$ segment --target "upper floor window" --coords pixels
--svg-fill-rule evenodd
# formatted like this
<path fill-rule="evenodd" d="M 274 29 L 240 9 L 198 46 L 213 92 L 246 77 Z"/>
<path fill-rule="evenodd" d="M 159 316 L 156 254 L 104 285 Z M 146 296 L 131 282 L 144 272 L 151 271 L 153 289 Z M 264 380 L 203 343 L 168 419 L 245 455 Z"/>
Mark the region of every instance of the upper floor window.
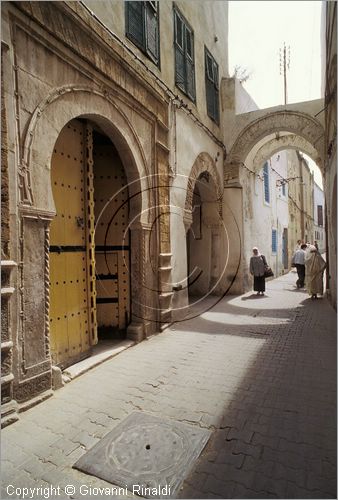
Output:
<path fill-rule="evenodd" d="M 205 72 L 206 90 L 207 112 L 209 117 L 219 125 L 219 78 L 218 65 L 206 47 L 205 48 Z"/>
<path fill-rule="evenodd" d="M 270 203 L 270 188 L 269 183 L 270 185 L 269 176 L 269 170 L 267 161 L 264 165 L 263 170 L 263 174 L 264 194 L 264 200 L 266 203 Z"/>
<path fill-rule="evenodd" d="M 159 24 L 158 1 L 125 1 L 126 25 L 126 35 L 135 45 L 152 59 L 155 64 L 159 65 Z"/>
<path fill-rule="evenodd" d="M 323 226 L 323 206 L 321 205 L 317 205 L 317 212 L 318 226 Z"/>
<path fill-rule="evenodd" d="M 272 253 L 276 253 L 277 251 L 277 231 L 276 229 L 272 229 Z"/>
<path fill-rule="evenodd" d="M 175 83 L 191 100 L 195 101 L 196 96 L 195 89 L 195 78 L 194 55 L 194 35 L 192 30 L 182 15 L 175 8 L 174 13 L 174 35 L 175 57 Z"/>

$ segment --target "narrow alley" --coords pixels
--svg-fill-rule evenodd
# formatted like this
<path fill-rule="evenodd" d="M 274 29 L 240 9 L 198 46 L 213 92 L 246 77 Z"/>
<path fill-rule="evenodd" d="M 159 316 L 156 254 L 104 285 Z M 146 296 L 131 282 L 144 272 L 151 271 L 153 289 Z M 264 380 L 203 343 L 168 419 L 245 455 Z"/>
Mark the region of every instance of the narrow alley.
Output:
<path fill-rule="evenodd" d="M 111 488 L 111 484 L 72 468 L 75 462 L 131 413 L 140 412 L 201 428 L 211 430 L 209 440 L 199 458 L 194 462 L 177 495 L 183 498 L 336 498 L 336 315 L 326 299 L 311 300 L 305 291 L 295 288 L 296 275 L 292 272 L 267 283 L 266 297 L 258 297 L 251 292 L 238 296 L 228 296 L 211 309 L 188 321 L 177 322 L 163 332 L 127 350 L 76 379 L 58 391 L 49 399 L 21 414 L 19 421 L 2 430 L 2 498 L 24 498 L 24 488 L 40 488 L 54 498 L 106 498 L 98 488 Z M 48 498 L 41 493 L 33 498 Z"/>

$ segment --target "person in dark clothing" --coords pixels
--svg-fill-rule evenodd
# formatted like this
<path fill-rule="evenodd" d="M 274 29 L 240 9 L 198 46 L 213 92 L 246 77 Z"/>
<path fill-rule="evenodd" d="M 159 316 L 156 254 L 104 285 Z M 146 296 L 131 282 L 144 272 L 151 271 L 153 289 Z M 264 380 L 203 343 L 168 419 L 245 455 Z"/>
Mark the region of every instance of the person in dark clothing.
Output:
<path fill-rule="evenodd" d="M 253 255 L 250 260 L 250 272 L 254 278 L 254 291 L 256 291 L 258 295 L 264 295 L 265 289 L 265 267 L 267 263 L 265 256 L 260 253 L 257 247 L 253 247 Z"/>
<path fill-rule="evenodd" d="M 305 277 L 305 259 L 307 246 L 306 244 L 302 244 L 300 249 L 295 252 L 292 258 L 292 262 L 295 267 L 296 267 L 298 276 L 298 280 L 296 282 L 297 288 L 302 288 L 304 287 Z"/>

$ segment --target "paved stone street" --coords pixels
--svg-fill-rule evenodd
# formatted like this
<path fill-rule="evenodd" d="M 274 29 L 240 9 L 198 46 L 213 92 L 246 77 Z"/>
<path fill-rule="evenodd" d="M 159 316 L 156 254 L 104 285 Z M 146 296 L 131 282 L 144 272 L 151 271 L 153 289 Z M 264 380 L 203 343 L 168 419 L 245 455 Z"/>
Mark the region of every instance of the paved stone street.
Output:
<path fill-rule="evenodd" d="M 136 410 L 210 429 L 214 432 L 201 456 L 196 462 L 180 493 L 181 498 L 336 498 L 336 315 L 325 299 L 312 301 L 304 291 L 295 289 L 296 274 L 292 273 L 267 283 L 267 296 L 258 298 L 251 292 L 239 297 L 227 297 L 211 310 L 194 319 L 176 324 L 165 332 L 127 350 L 76 379 L 55 393 L 54 397 L 20 415 L 20 421 L 2 430 L 2 498 L 17 498 L 9 484 L 16 488 L 60 486 L 60 496 L 54 494 L 54 498 L 67 498 L 66 485 L 74 485 L 75 491 L 71 498 L 86 498 L 81 486 L 102 487 L 110 484 L 72 469 L 72 464 L 130 413 Z M 104 498 L 104 494 L 95 497 L 88 492 L 87 498 Z"/>

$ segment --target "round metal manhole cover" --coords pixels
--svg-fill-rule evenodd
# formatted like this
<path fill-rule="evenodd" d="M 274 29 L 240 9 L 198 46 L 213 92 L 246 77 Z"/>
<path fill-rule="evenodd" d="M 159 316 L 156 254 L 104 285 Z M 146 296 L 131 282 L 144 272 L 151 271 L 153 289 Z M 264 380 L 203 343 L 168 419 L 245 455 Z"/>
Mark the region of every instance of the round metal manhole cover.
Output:
<path fill-rule="evenodd" d="M 112 466 L 133 474 L 165 473 L 170 472 L 170 469 L 175 467 L 185 459 L 186 452 L 188 448 L 188 440 L 185 435 L 181 430 L 162 423 L 157 424 L 139 425 L 131 427 L 110 443 L 107 448 L 106 455 L 107 459 Z"/>
<path fill-rule="evenodd" d="M 156 417 L 152 415 L 140 412 L 134 412 L 121 422 L 98 443 L 78 460 L 73 467 L 88 474 L 98 477 L 113 484 L 126 488 L 131 492 L 149 498 L 175 498 L 181 484 L 210 437 L 211 431 L 165 418 Z M 135 490 L 135 486 L 141 486 L 147 488 L 155 488 L 158 493 Z"/>

